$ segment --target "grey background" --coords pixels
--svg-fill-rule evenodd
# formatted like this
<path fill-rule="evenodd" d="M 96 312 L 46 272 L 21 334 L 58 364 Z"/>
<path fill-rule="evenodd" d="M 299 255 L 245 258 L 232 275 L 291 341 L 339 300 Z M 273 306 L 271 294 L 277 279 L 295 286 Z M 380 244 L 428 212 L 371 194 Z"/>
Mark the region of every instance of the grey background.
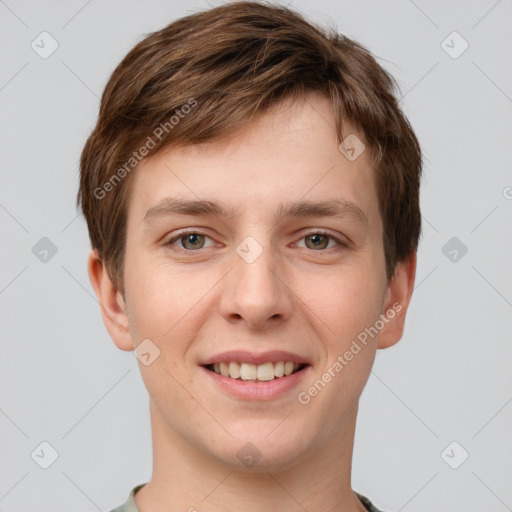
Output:
<path fill-rule="evenodd" d="M 318 23 L 334 22 L 340 32 L 365 44 L 400 81 L 403 107 L 419 137 L 426 158 L 421 202 L 425 229 L 419 251 L 417 281 L 402 341 L 394 347 L 380 352 L 362 398 L 354 449 L 353 486 L 385 511 L 512 511 L 512 315 L 512 199 L 512 0 L 444 1 L 397 0 L 375 1 L 294 0 L 293 5 Z M 207 7 L 206 1 L 28 1 L 0 0 L 0 146 L 1 151 L 0 214 L 1 231 L 0 298 L 0 511 L 107 511 L 124 502 L 132 486 L 148 481 L 152 472 L 148 398 L 133 354 L 117 350 L 106 332 L 85 270 L 89 243 L 84 220 L 75 209 L 79 154 L 97 116 L 98 99 L 113 68 L 141 37 L 188 13 Z M 48 31 L 60 47 L 44 60 L 30 46 L 42 31 Z M 48 469 L 42 469 L 30 455 L 36 450 L 41 454 L 43 440 L 51 444 L 60 456 Z M 58 250 L 40 262 L 42 238 L 48 237 Z M 456 30 L 470 46 L 456 59 L 447 54 L 461 49 L 461 39 L 444 39 Z M 444 461 L 457 462 L 464 448 L 470 457 L 456 470 Z M 459 443 L 454 450 L 441 455 L 452 441 Z M 469 250 L 462 256 L 461 243 Z"/>

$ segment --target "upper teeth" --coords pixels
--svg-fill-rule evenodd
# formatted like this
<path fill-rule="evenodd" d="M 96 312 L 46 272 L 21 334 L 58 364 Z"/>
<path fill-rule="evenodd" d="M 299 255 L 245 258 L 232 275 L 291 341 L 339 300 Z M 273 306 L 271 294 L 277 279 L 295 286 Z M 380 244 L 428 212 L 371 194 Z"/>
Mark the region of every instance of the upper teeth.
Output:
<path fill-rule="evenodd" d="M 226 362 L 216 363 L 212 366 L 215 372 L 225 377 L 230 377 L 235 379 L 248 380 L 270 381 L 277 377 L 281 377 L 289 375 L 302 366 L 298 363 L 280 361 L 275 363 L 269 362 L 258 365 L 250 363 L 240 363 L 232 361 L 233 362 Z"/>

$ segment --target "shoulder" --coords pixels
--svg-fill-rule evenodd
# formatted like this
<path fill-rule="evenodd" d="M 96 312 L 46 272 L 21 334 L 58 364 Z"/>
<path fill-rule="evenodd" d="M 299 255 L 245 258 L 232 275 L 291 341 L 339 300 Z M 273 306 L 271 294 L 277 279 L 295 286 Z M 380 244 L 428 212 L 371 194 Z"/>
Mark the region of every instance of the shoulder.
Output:
<path fill-rule="evenodd" d="M 355 493 L 363 505 L 364 505 L 368 512 L 384 512 L 380 510 L 381 509 L 376 508 L 370 500 L 364 496 L 358 493 Z"/>
<path fill-rule="evenodd" d="M 111 512 L 140 512 L 135 502 L 135 496 L 136 492 L 142 488 L 147 483 L 143 483 L 138 485 L 131 490 L 128 497 L 126 502 L 118 507 L 112 510 Z"/>

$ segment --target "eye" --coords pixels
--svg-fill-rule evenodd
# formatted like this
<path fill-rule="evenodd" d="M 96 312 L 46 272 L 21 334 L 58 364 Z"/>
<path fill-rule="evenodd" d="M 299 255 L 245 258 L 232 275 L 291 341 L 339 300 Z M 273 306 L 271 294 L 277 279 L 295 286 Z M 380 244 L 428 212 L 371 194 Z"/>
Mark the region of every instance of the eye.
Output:
<path fill-rule="evenodd" d="M 206 239 L 213 240 L 202 232 L 192 231 L 183 231 L 177 234 L 165 243 L 166 246 L 173 246 L 186 251 L 193 251 L 210 247 L 214 244 L 207 246 L 204 244 Z M 347 248 L 348 244 L 339 240 L 328 232 L 322 231 L 315 231 L 303 236 L 300 240 L 306 240 L 305 247 L 315 251 L 322 251 L 325 249 L 340 249 Z M 330 242 L 331 246 L 329 247 Z"/>
<path fill-rule="evenodd" d="M 168 241 L 164 244 L 167 246 L 175 245 L 173 244 L 177 241 L 182 245 L 177 248 L 185 250 L 194 250 L 201 249 L 205 248 L 205 239 L 211 239 L 206 235 L 202 233 L 195 231 L 188 231 L 179 233 Z"/>
<path fill-rule="evenodd" d="M 348 247 L 348 244 L 341 241 L 327 232 L 323 231 L 316 231 L 306 235 L 300 239 L 306 241 L 306 248 L 318 251 L 328 248 L 333 248 L 332 246 L 328 247 L 330 240 L 342 248 Z"/>

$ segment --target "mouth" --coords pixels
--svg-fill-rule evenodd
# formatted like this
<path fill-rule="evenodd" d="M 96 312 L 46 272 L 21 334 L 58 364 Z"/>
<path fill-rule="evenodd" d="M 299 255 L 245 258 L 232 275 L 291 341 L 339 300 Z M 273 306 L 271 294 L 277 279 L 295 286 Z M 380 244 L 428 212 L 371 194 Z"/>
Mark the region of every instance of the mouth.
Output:
<path fill-rule="evenodd" d="M 291 375 L 302 371 L 310 365 L 291 361 L 286 361 L 266 362 L 262 364 L 256 364 L 247 362 L 231 361 L 223 361 L 218 363 L 202 365 L 203 367 L 210 371 L 233 380 L 257 383 L 262 382 L 267 382 L 282 379 Z"/>
<path fill-rule="evenodd" d="M 296 353 L 280 350 L 274 350 L 256 353 L 245 350 L 232 350 L 215 355 L 198 362 L 214 391 L 220 390 L 223 394 L 245 402 L 252 401 L 291 399 L 293 390 L 304 384 L 312 368 L 312 361 L 304 356 Z"/>

